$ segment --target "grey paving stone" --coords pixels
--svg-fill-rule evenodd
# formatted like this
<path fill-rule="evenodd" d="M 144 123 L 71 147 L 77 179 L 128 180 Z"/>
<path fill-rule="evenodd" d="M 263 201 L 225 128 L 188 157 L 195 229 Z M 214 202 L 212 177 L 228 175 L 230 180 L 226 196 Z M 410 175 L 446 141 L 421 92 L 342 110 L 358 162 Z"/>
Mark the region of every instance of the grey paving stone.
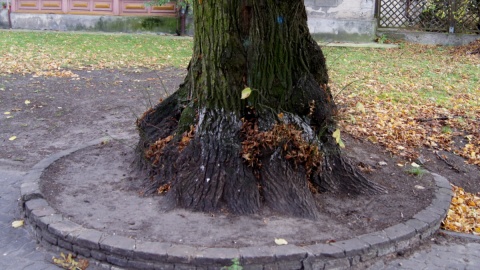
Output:
<path fill-rule="evenodd" d="M 402 223 L 400 223 L 393 226 L 384 229 L 384 231 L 389 239 L 394 242 L 405 240 L 407 240 L 415 235 L 416 232 L 414 228 L 408 226 Z"/>
<path fill-rule="evenodd" d="M 63 221 L 63 216 L 60 214 L 55 214 L 51 215 L 45 216 L 39 218 L 37 221 L 36 225 L 42 229 L 42 231 L 46 231 L 47 230 L 49 225 L 53 223 L 57 223 L 58 222 Z"/>
<path fill-rule="evenodd" d="M 72 244 L 71 243 L 61 239 L 57 239 L 57 244 L 58 246 L 63 248 L 67 250 L 73 250 Z"/>
<path fill-rule="evenodd" d="M 167 258 L 167 249 L 172 246 L 170 243 L 151 242 L 147 242 L 137 241 L 134 253 L 134 258 L 139 259 L 151 261 L 164 262 Z"/>
<path fill-rule="evenodd" d="M 371 246 L 366 242 L 358 238 L 354 238 L 348 240 L 336 242 L 331 244 L 331 245 L 336 246 L 343 250 L 344 250 L 344 252 L 347 257 L 351 257 L 355 255 L 359 255 L 367 253 L 370 250 Z"/>
<path fill-rule="evenodd" d="M 89 257 L 91 256 L 90 249 L 88 248 L 84 248 L 86 247 L 82 246 L 73 245 L 72 247 L 74 252 L 81 255 L 85 257 Z"/>
<path fill-rule="evenodd" d="M 423 221 L 416 219 L 412 218 L 405 222 L 405 226 L 406 225 L 414 229 L 415 229 L 416 233 L 421 233 L 428 229 L 428 224 Z"/>
<path fill-rule="evenodd" d="M 380 232 L 376 232 L 359 236 L 358 238 L 363 241 L 369 244 L 372 248 L 372 253 L 375 253 L 375 249 L 376 251 L 376 256 L 382 256 L 389 253 L 394 252 L 395 248 L 394 243 L 389 239 L 384 231 L 378 231 Z"/>
<path fill-rule="evenodd" d="M 432 176 L 434 177 L 435 183 L 436 185 L 440 187 L 447 188 L 451 189 L 451 186 L 447 178 L 444 177 L 436 173 L 431 172 Z"/>
<path fill-rule="evenodd" d="M 38 198 L 42 198 L 38 182 L 34 181 L 36 182 L 24 182 L 21 186 L 21 197 L 22 201 L 26 202 L 27 201 Z M 41 172 L 37 172 L 29 174 L 25 177 L 29 178 L 28 177 L 39 179 Z"/>
<path fill-rule="evenodd" d="M 255 265 L 245 265 L 243 266 L 243 270 L 263 270 L 263 265 L 261 264 L 257 264 Z"/>
<path fill-rule="evenodd" d="M 38 210 L 47 208 L 51 208 L 48 203 L 47 201 L 42 198 L 38 198 L 36 199 L 32 199 L 26 202 L 25 203 L 25 211 L 27 212 L 27 216 L 29 214 L 34 210 Z M 41 214 L 38 216 L 45 216 L 45 214 Z"/>
<path fill-rule="evenodd" d="M 324 270 L 333 269 L 346 269 L 350 268 L 350 262 L 348 258 L 340 258 L 342 259 L 329 260 L 325 262 Z"/>
<path fill-rule="evenodd" d="M 311 253 L 315 257 L 330 259 L 328 258 L 341 258 L 345 257 L 345 253 L 343 249 L 337 246 L 336 246 L 329 244 L 317 244 L 315 245 L 311 245 L 306 247 L 305 249 L 309 252 L 309 257 Z"/>
<path fill-rule="evenodd" d="M 436 222 L 440 219 L 440 215 L 426 210 L 422 210 L 413 216 L 414 219 L 417 219 L 426 223 L 430 225 L 431 224 Z"/>
<path fill-rule="evenodd" d="M 241 259 L 241 263 L 242 265 L 257 264 L 264 264 L 271 263 L 275 261 L 275 255 L 274 250 L 270 247 L 266 246 L 263 246 L 259 247 L 243 247 L 239 249 Z"/>
<path fill-rule="evenodd" d="M 57 245 L 57 237 L 54 235 L 45 230 L 46 231 L 42 231 L 41 236 L 42 234 L 42 240 L 44 240 L 53 245 Z"/>
<path fill-rule="evenodd" d="M 184 264 L 175 264 L 175 270 L 196 270 L 199 269 L 195 266 Z"/>
<path fill-rule="evenodd" d="M 238 249 L 230 248 L 205 248 L 207 249 L 200 250 L 196 253 L 194 257 L 192 262 L 199 265 L 213 265 L 218 264 L 223 265 L 227 265 L 231 264 L 233 259 L 240 259 L 240 252 Z"/>
<path fill-rule="evenodd" d="M 126 258 L 113 255 L 106 255 L 106 261 L 116 266 L 125 267 L 127 267 L 128 263 L 128 259 Z"/>
<path fill-rule="evenodd" d="M 177 263 L 181 264 L 185 264 L 189 263 L 198 252 L 199 251 L 195 248 L 190 246 L 182 245 L 171 245 L 167 250 L 167 260 L 168 262 L 177 264 Z"/>
<path fill-rule="evenodd" d="M 137 261 L 128 261 L 127 266 L 128 268 L 137 269 L 154 270 L 156 269 L 154 264 L 152 263 L 143 262 Z M 172 270 L 174 269 L 174 268 L 173 264 L 171 267 Z"/>
<path fill-rule="evenodd" d="M 293 245 L 287 245 L 276 246 L 272 247 L 272 249 L 275 254 L 276 259 L 279 261 L 300 261 L 306 258 L 308 253 L 306 249 Z"/>
<path fill-rule="evenodd" d="M 95 250 L 90 250 L 90 256 L 99 261 L 106 261 L 106 257 L 105 253 L 101 252 L 103 251 Z"/>
<path fill-rule="evenodd" d="M 78 224 L 66 219 L 64 219 L 60 222 L 58 222 L 50 224 L 48 228 L 48 231 L 55 235 L 56 235 L 64 239 L 73 232 L 78 231 L 80 231 L 84 228 Z"/>
<path fill-rule="evenodd" d="M 78 246 L 82 246 L 90 249 L 99 250 L 100 246 L 99 247 L 99 243 L 103 236 L 103 233 L 99 231 L 91 229 L 86 229 L 81 231 L 80 231 L 78 235 L 75 239 L 71 239 L 74 241 L 72 243 L 77 245 Z"/>
<path fill-rule="evenodd" d="M 133 239 L 121 236 L 107 236 L 99 242 L 100 248 L 102 250 L 106 251 L 110 254 L 115 254 L 127 257 L 131 257 L 133 256 L 133 252 L 135 248 L 135 240 Z"/>

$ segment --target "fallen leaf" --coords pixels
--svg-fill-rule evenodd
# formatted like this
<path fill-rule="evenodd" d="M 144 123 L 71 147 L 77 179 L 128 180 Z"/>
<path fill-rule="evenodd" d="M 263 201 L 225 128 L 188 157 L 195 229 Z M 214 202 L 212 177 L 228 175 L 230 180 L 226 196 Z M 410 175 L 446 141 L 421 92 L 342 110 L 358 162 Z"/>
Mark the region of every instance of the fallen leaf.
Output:
<path fill-rule="evenodd" d="M 421 166 L 417 164 L 418 163 L 412 162 L 411 165 L 413 167 L 418 168 Z"/>
<path fill-rule="evenodd" d="M 287 245 L 288 243 L 285 239 L 281 238 L 275 238 L 275 243 L 278 245 Z"/>
<path fill-rule="evenodd" d="M 243 89 L 241 95 L 241 99 L 245 99 L 249 97 L 251 95 L 252 91 L 250 87 L 246 87 L 248 88 Z"/>
<path fill-rule="evenodd" d="M 25 100 L 24 104 L 25 102 L 25 105 L 27 105 L 31 103 L 29 100 Z"/>
<path fill-rule="evenodd" d="M 16 136 L 12 136 L 8 139 L 11 141 L 15 140 L 17 137 Z"/>
<path fill-rule="evenodd" d="M 363 104 L 364 103 L 359 102 L 356 104 L 356 110 L 362 113 L 363 114 L 367 113 L 366 112 L 365 107 Z"/>
<path fill-rule="evenodd" d="M 6 115 L 9 115 L 11 113 L 8 111 L 3 113 Z"/>
<path fill-rule="evenodd" d="M 344 143 L 341 139 L 340 129 L 337 129 L 333 132 L 332 137 L 334 137 L 337 143 L 341 148 L 345 148 L 345 144 Z"/>
<path fill-rule="evenodd" d="M 17 220 L 12 222 L 12 227 L 14 228 L 18 228 L 23 226 L 24 224 L 24 220 Z"/>

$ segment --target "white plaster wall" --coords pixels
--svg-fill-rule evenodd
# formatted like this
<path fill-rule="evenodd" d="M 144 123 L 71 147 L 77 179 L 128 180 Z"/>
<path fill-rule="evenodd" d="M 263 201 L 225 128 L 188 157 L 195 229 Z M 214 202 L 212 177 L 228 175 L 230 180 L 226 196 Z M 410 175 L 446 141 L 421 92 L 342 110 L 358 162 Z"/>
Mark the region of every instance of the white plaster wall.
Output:
<path fill-rule="evenodd" d="M 305 4 L 309 17 L 313 17 L 333 19 L 343 19 L 366 20 L 370 20 L 374 18 L 374 14 L 375 0 L 305 0 Z"/>
<path fill-rule="evenodd" d="M 308 16 L 308 25 L 311 33 L 315 35 L 320 39 L 331 41 L 343 41 L 366 42 L 371 41 L 375 38 L 376 22 L 374 15 L 375 9 L 375 0 L 304 0 Z"/>

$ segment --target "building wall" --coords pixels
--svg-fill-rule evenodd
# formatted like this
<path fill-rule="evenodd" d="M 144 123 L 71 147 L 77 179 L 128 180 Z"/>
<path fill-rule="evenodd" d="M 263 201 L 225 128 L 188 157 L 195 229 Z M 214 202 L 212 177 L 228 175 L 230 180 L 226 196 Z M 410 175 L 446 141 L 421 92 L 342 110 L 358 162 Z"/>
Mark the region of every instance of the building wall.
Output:
<path fill-rule="evenodd" d="M 146 6 L 144 0 L 13 0 L 12 11 L 16 13 L 58 14 L 70 14 L 93 15 L 144 15 L 175 16 L 177 11 L 174 2 L 168 3 L 162 6 Z"/>
<path fill-rule="evenodd" d="M 172 4 L 160 7 L 147 7 L 142 0 L 14 0 L 12 19 L 13 28 L 22 29 L 74 30 L 125 31 L 129 32 L 142 31 L 158 31 L 158 27 L 150 29 L 142 27 L 147 18 L 134 19 L 133 17 L 151 16 L 151 21 L 164 16 L 176 16 L 177 12 Z M 305 0 L 308 17 L 308 24 L 311 32 L 316 39 L 324 41 L 344 41 L 365 42 L 375 40 L 376 22 L 374 15 L 375 0 Z M 163 30 L 162 32 L 173 32 L 177 29 Z M 157 19 L 162 25 L 167 25 L 161 19 Z M 124 17 L 132 17 L 128 19 Z"/>
<path fill-rule="evenodd" d="M 372 41 L 375 37 L 376 26 L 375 11 L 375 0 L 305 0 L 308 17 L 308 23 L 311 33 L 318 39 L 326 41 L 354 41 L 363 42 Z"/>

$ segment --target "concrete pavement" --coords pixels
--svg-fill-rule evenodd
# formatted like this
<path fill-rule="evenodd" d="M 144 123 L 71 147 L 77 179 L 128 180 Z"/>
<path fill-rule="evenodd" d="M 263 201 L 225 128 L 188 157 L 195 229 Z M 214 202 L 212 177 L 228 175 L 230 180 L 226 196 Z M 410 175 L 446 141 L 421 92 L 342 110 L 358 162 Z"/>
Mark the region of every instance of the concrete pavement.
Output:
<path fill-rule="evenodd" d="M 27 173 L 19 171 L 0 169 L 0 261 L 0 269 L 11 270 L 25 270 L 29 269 L 36 270 L 58 270 L 59 268 L 45 260 L 52 257 L 53 253 L 48 252 L 37 244 L 35 239 L 25 227 L 17 228 L 12 228 L 12 222 L 16 220 L 22 219 L 22 214 L 19 206 L 20 190 L 20 186 L 22 182 L 22 177 Z"/>

